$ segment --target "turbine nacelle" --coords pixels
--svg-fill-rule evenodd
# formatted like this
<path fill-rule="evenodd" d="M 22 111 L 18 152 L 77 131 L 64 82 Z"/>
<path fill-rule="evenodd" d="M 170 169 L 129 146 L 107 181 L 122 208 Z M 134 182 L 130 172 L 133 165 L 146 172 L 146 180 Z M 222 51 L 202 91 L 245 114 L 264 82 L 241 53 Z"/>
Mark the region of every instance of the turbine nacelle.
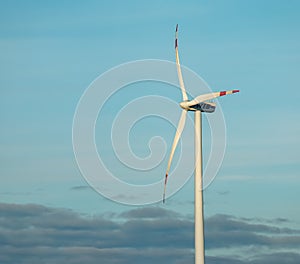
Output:
<path fill-rule="evenodd" d="M 193 105 L 189 105 L 189 102 L 191 101 L 184 101 L 179 104 L 181 108 L 187 111 L 199 111 L 208 113 L 212 113 L 214 112 L 216 107 L 216 103 L 210 102 L 201 102 L 197 104 Z"/>

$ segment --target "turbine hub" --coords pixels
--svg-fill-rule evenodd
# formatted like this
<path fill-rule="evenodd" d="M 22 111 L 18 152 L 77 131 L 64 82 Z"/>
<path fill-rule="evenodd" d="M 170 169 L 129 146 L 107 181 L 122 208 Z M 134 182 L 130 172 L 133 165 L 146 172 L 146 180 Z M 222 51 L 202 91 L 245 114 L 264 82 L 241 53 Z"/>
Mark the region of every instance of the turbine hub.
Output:
<path fill-rule="evenodd" d="M 188 102 L 190 101 L 182 101 L 184 102 L 180 102 L 180 104 L 179 104 L 181 108 L 185 110 L 189 110 L 191 108 L 188 106 Z"/>

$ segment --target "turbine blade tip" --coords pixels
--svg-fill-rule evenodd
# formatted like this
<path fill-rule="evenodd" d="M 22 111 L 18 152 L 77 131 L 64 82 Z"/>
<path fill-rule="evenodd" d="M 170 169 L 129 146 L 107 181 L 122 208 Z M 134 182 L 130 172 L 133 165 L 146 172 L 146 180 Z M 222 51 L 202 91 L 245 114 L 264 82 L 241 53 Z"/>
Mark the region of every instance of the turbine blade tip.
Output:
<path fill-rule="evenodd" d="M 233 90 L 233 94 L 234 93 L 240 92 L 240 90 Z"/>
<path fill-rule="evenodd" d="M 176 24 L 176 31 L 178 31 L 178 24 Z"/>

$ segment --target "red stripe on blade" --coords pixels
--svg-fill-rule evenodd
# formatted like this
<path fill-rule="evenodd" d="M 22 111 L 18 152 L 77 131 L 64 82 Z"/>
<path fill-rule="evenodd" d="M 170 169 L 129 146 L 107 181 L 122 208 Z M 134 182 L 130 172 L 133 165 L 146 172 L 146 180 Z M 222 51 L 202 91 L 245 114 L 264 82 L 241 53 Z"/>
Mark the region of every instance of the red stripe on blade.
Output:
<path fill-rule="evenodd" d="M 221 91 L 220 94 L 220 96 L 222 96 L 226 95 L 226 91 Z"/>

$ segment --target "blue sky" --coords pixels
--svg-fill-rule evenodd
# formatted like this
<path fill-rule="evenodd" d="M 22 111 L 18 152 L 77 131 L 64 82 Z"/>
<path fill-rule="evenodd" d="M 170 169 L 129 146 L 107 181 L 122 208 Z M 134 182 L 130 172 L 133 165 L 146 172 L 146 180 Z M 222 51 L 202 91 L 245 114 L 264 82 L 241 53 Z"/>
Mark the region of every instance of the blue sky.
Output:
<path fill-rule="evenodd" d="M 113 67 L 132 60 L 151 59 L 174 60 L 174 25 L 179 24 L 179 42 L 181 62 L 201 76 L 214 91 L 240 88 L 241 94 L 220 100 L 227 127 L 227 149 L 221 170 L 211 186 L 205 190 L 205 213 L 208 218 L 219 214 L 242 218 L 269 219 L 286 218 L 289 227 L 299 228 L 300 218 L 298 197 L 300 185 L 299 138 L 299 70 L 300 64 L 299 1 L 192 1 L 175 3 L 170 1 L 53 1 L 48 3 L 37 1 L 0 1 L 0 163 L 0 202 L 7 204 L 39 204 L 45 207 L 70 209 L 77 213 L 83 213 L 90 216 L 111 213 L 117 214 L 138 208 L 117 204 L 104 198 L 89 188 L 80 173 L 75 160 L 72 147 L 72 122 L 77 103 L 87 87 L 97 76 Z M 188 216 L 193 214 L 193 182 L 191 179 L 182 190 L 168 200 L 166 205 L 157 204 L 153 206 Z M 157 134 L 164 137 L 169 149 L 175 129 L 159 122 L 160 130 Z M 136 128 L 136 135 L 146 147 L 149 131 L 146 121 Z M 151 85 L 152 91 L 176 101 L 180 101 L 180 92 L 169 93 Z M 158 169 L 164 177 L 166 161 Z M 143 148 L 133 144 L 133 149 L 143 152 Z M 129 92 L 128 98 L 135 97 Z"/>

